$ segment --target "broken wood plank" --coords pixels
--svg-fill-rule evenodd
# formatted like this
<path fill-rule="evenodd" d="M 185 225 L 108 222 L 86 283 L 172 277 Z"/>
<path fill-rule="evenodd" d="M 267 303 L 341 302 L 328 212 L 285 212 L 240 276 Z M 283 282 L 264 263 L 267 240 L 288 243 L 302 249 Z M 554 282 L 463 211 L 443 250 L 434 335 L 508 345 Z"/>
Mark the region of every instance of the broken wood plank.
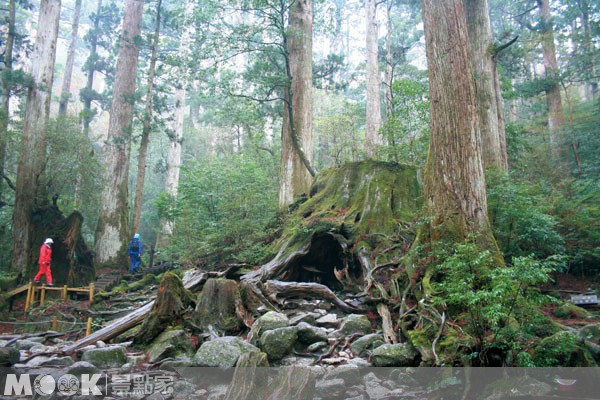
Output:
<path fill-rule="evenodd" d="M 72 344 L 66 346 L 61 350 L 65 353 L 70 353 L 82 347 L 93 344 L 100 340 L 107 341 L 134 327 L 143 321 L 147 314 L 151 311 L 155 301 L 153 300 L 127 315 L 113 321 L 104 327 L 86 337 L 79 340 Z M 198 271 L 193 271 L 190 273 L 186 273 L 183 278 L 184 288 L 191 289 L 206 282 L 208 273 L 201 273 Z"/>
<path fill-rule="evenodd" d="M 354 312 L 361 311 L 361 309 L 345 302 L 340 299 L 326 286 L 318 283 L 296 282 L 285 282 L 273 280 L 269 280 L 263 285 L 263 289 L 269 298 L 274 299 L 278 297 L 313 297 L 325 299 L 330 301 L 342 310 L 348 312 Z"/>

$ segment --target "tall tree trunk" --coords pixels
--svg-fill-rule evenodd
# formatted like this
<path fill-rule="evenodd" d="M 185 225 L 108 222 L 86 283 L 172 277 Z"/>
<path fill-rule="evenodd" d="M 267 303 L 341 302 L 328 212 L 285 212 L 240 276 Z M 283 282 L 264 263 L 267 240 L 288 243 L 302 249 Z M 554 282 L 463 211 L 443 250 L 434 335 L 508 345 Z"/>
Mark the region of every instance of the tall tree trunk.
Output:
<path fill-rule="evenodd" d="M 94 74 L 96 70 L 96 59 L 98 58 L 97 47 L 97 38 L 95 35 L 91 37 L 90 46 L 90 55 L 88 59 L 92 61 L 88 65 L 85 93 L 83 97 L 83 101 L 82 122 L 84 135 L 89 138 L 89 134 L 90 124 L 93 117 L 92 109 L 91 109 Z M 97 32 L 100 25 L 102 5 L 102 0 L 98 0 L 96 13 L 93 19 L 93 30 Z"/>
<path fill-rule="evenodd" d="M 422 0 L 422 12 L 426 41 L 426 50 L 429 72 L 429 85 L 431 104 L 431 138 L 425 176 L 426 206 L 432 219 L 431 226 L 438 229 L 430 231 L 433 238 L 445 237 L 460 240 L 471 234 L 478 235 L 483 244 L 492 248 L 495 244 L 488 219 L 486 189 L 479 132 L 475 81 L 469 50 L 469 42 L 465 16 L 461 0 Z"/>
<path fill-rule="evenodd" d="M 34 83 L 28 91 L 17 174 L 15 201 L 13 216 L 13 243 L 11 269 L 17 272 L 25 272 L 32 260 L 29 259 L 31 253 L 33 229 L 32 215 L 35 208 L 40 204 L 43 199 L 38 198 L 40 181 L 46 158 L 46 132 L 48 124 L 52 89 L 57 39 L 61 4 L 61 0 L 42 0 L 40 4 L 39 25 L 34 50 L 32 56 L 32 66 L 31 73 Z"/>
<path fill-rule="evenodd" d="M 165 192 L 174 199 L 177 195 L 179 183 L 182 148 L 182 141 L 184 130 L 184 124 L 187 106 L 186 101 L 186 89 L 188 82 L 188 70 L 185 66 L 188 64 L 183 61 L 180 73 L 180 81 L 175 93 L 176 106 L 173 125 L 173 135 L 169 136 L 170 141 L 167 156 L 167 175 L 165 181 Z M 167 218 L 162 218 L 160 222 L 160 231 L 156 242 L 158 247 L 166 246 L 174 230 L 173 221 Z M 181 57 L 189 58 L 189 52 L 191 32 L 189 27 L 184 30 L 179 46 L 179 53 Z M 186 0 L 185 11 L 185 18 L 188 19 L 193 15 L 193 3 Z M 190 110 L 190 121 L 195 124 L 194 120 L 199 123 L 197 114 L 195 117 Z M 198 82 L 194 82 L 195 87 Z"/>
<path fill-rule="evenodd" d="M 185 86 L 186 82 L 182 82 L 180 87 L 176 90 L 176 107 L 173 134 L 170 138 L 170 142 L 167 155 L 167 174 L 165 182 L 165 192 L 173 198 L 177 196 L 178 191 L 182 149 L 181 145 L 183 134 L 184 122 L 186 111 L 186 90 Z M 173 222 L 167 218 L 163 218 L 160 222 L 161 226 L 159 238 L 157 241 L 157 246 L 165 246 L 173 232 Z"/>
<path fill-rule="evenodd" d="M 581 17 L 583 28 L 583 44 L 586 60 L 589 65 L 585 70 L 586 86 L 586 96 L 587 100 L 592 101 L 596 98 L 598 90 L 598 79 L 596 73 L 596 64 L 594 56 L 595 49 L 594 48 L 590 17 L 590 4 L 589 0 L 578 0 L 578 5 L 581 12 Z"/>
<path fill-rule="evenodd" d="M 104 157 L 106 161 L 106 179 L 101 196 L 101 203 L 98 224 L 96 230 L 96 261 L 102 265 L 110 265 L 118 267 L 125 267 L 127 245 L 130 234 L 129 230 L 128 199 L 128 180 L 132 129 L 133 107 L 133 98 L 136 86 L 139 49 L 137 44 L 143 12 L 144 0 L 127 0 L 123 18 L 123 25 L 116 68 L 114 87 L 110 116 L 107 142 L 104 149 Z"/>
<path fill-rule="evenodd" d="M 376 13 L 377 7 L 377 0 L 366 0 L 366 23 L 367 27 L 366 40 L 366 51 L 367 55 L 366 66 L 366 118 L 365 135 L 366 143 L 365 148 L 366 152 L 369 157 L 374 157 L 376 152 L 377 147 L 381 142 L 379 131 L 381 124 L 380 78 L 378 60 L 378 26 Z"/>
<path fill-rule="evenodd" d="M 3 180 L 4 172 L 4 166 L 6 158 L 6 150 L 8 135 L 9 118 L 10 108 L 9 109 L 11 92 L 10 89 L 11 83 L 7 74 L 1 74 L 2 90 L 0 96 L 0 172 L 0 179 Z M 4 67 L 5 71 L 11 71 L 13 58 L 12 55 L 14 46 L 15 30 L 15 0 L 9 0 L 8 9 L 8 27 L 4 57 Z M 3 184 L 0 182 L 0 201 L 3 190 L 2 191 Z"/>
<path fill-rule="evenodd" d="M 284 114 L 282 132 L 282 155 L 280 173 L 279 203 L 281 207 L 291 204 L 296 196 L 304 193 L 308 193 L 315 173 L 312 168 L 313 156 L 312 121 L 313 116 L 312 107 L 313 98 L 312 89 L 312 33 L 313 29 L 312 6 L 312 0 L 296 0 L 291 8 L 289 18 L 289 34 L 284 37 L 285 47 L 287 52 L 286 71 L 290 86 L 286 87 Z"/>
<path fill-rule="evenodd" d="M 393 70 L 394 72 L 393 63 L 392 40 L 392 10 L 393 0 L 387 0 L 386 8 L 387 12 L 386 19 L 387 28 L 386 41 L 386 64 L 385 87 L 385 95 L 386 115 L 388 119 L 393 114 L 393 95 L 392 91 L 393 79 Z"/>
<path fill-rule="evenodd" d="M 147 153 L 149 142 L 149 138 L 152 128 L 153 100 L 153 95 L 155 72 L 160 35 L 161 13 L 162 0 L 158 0 L 156 8 L 156 23 L 153 41 L 152 53 L 148 70 L 147 86 L 145 110 L 143 120 L 143 126 L 139 151 L 137 177 L 133 216 L 132 229 L 135 233 L 139 231 L 143 198 L 143 193 L 145 178 Z"/>
<path fill-rule="evenodd" d="M 541 22 L 542 46 L 546 80 L 546 96 L 548 112 L 548 123 L 551 147 L 556 156 L 560 155 L 561 151 L 560 134 L 564 125 L 564 121 L 562 104 L 559 81 L 559 70 L 556 55 L 556 50 L 554 40 L 554 35 L 549 0 L 536 0 L 538 5 Z"/>
<path fill-rule="evenodd" d="M 64 116 L 66 115 L 68 103 L 71 96 L 70 90 L 72 74 L 74 63 L 76 46 L 77 46 L 79 24 L 82 2 L 82 0 L 76 0 L 73 18 L 71 40 L 68 51 L 60 99 L 59 106 L 59 116 Z"/>
<path fill-rule="evenodd" d="M 487 0 L 464 0 L 464 4 L 474 73 L 477 79 L 475 79 L 477 99 L 477 106 L 480 128 L 484 167 L 507 170 L 506 157 L 503 157 L 502 152 L 500 128 L 504 126 L 500 119 L 496 93 L 496 64 L 494 60 L 492 32 Z"/>

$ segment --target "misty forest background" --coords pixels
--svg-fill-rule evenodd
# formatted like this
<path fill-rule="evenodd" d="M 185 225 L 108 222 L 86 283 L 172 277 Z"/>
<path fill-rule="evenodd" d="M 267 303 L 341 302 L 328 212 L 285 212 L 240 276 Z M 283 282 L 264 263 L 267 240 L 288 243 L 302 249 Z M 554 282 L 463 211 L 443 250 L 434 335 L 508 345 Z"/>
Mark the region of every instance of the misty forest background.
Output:
<path fill-rule="evenodd" d="M 1 0 L 0 5 L 0 67 L 2 92 L 0 170 L 0 272 L 4 275 L 35 269 L 35 252 L 41 244 L 30 231 L 26 240 L 17 235 L 25 226 L 14 218 L 21 201 L 29 201 L 29 213 L 53 203 L 66 215 L 78 210 L 83 217 L 82 236 L 96 254 L 96 264 L 126 271 L 125 247 L 133 232 L 139 232 L 145 245 L 157 247 L 155 259 L 211 268 L 221 260 L 261 264 L 269 255 L 269 244 L 278 233 L 290 201 L 282 174 L 283 134 L 287 118 L 289 84 L 295 61 L 288 46 L 295 36 L 288 25 L 292 4 L 286 0 L 193 1 L 145 0 L 141 25 L 130 46 L 139 49 L 139 55 L 126 71 L 134 72 L 135 92 L 119 96 L 121 106 L 115 105 L 114 92 L 124 26 L 124 10 L 142 1 L 89 0 L 42 0 L 60 8 L 48 121 L 42 141 L 24 140 L 28 125 L 28 95 L 49 88 L 35 81 L 34 71 L 49 58 L 35 51 L 36 32 L 41 28 L 40 1 Z M 600 3 L 590 0 L 488 0 L 493 43 L 490 49 L 498 71 L 506 139 L 506 166 L 486 169 L 488 215 L 498 246 L 507 263 L 519 256 L 552 261 L 561 272 L 594 278 L 600 270 L 600 102 L 598 95 L 600 52 Z M 312 9 L 311 105 L 312 141 L 308 157 L 315 172 L 366 159 L 412 164 L 424 172 L 430 137 L 430 108 L 427 63 L 420 3 L 407 0 L 315 0 Z M 107 202 L 101 197 L 108 196 L 114 207 L 126 210 L 111 252 L 106 253 Z M 125 123 L 120 136 L 109 133 L 117 113 L 132 106 L 132 125 Z M 120 146 L 128 155 L 119 162 L 125 168 L 123 185 L 114 187 L 116 156 L 111 148 Z M 19 168 L 34 171 L 24 187 L 34 190 L 19 200 Z M 548 39 L 555 48 L 554 64 L 548 58 Z M 37 151 L 38 156 L 23 156 L 27 148 Z M 24 262 L 20 253 L 30 254 Z"/>

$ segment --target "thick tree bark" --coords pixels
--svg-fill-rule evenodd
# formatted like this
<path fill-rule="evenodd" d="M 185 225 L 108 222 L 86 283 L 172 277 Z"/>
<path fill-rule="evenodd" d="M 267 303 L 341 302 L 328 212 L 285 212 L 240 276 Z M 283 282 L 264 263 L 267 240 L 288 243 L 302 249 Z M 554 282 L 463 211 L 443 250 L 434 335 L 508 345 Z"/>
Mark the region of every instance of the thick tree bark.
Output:
<path fill-rule="evenodd" d="M 578 0 L 578 5 L 581 12 L 581 18 L 583 26 L 583 46 L 585 50 L 585 57 L 589 64 L 586 70 L 586 97 L 588 101 L 592 101 L 596 98 L 598 90 L 598 78 L 596 74 L 596 62 L 594 56 L 594 49 L 592 29 L 592 24 L 590 20 L 590 0 Z"/>
<path fill-rule="evenodd" d="M 89 63 L 89 67 L 87 71 L 87 78 L 85 90 L 85 94 L 82 96 L 83 104 L 82 119 L 84 136 L 89 137 L 90 124 L 93 117 L 92 109 L 91 109 L 94 74 L 96 70 L 95 61 L 98 57 L 97 48 L 97 38 L 94 34 L 91 38 L 90 47 L 90 53 L 89 60 L 93 60 Z M 100 18 L 102 7 L 102 0 L 98 0 L 96 13 L 93 19 L 93 30 L 97 32 L 100 25 Z"/>
<path fill-rule="evenodd" d="M 556 50 L 554 40 L 554 34 L 551 14 L 549 0 L 536 0 L 538 5 L 541 22 L 542 46 L 546 80 L 546 96 L 548 112 L 548 125 L 551 145 L 555 156 L 559 156 L 561 152 L 560 133 L 564 125 L 563 109 L 559 81 L 559 69 L 556 56 Z"/>
<path fill-rule="evenodd" d="M 422 12 L 425 29 L 426 49 L 429 71 L 429 83 L 431 103 L 431 138 L 425 176 L 426 204 L 432 219 L 431 225 L 440 229 L 432 231 L 432 235 L 449 236 L 458 240 L 466 238 L 470 234 L 480 235 L 486 246 L 493 247 L 495 244 L 488 221 L 485 179 L 482 160 L 477 107 L 476 88 L 469 50 L 469 42 L 465 16 L 461 0 L 422 0 Z"/>
<path fill-rule="evenodd" d="M 123 26 L 117 63 L 107 142 L 104 149 L 106 164 L 106 182 L 101 193 L 101 203 L 99 219 L 96 231 L 96 261 L 100 264 L 111 265 L 119 267 L 126 267 L 126 254 L 128 240 L 130 236 L 129 227 L 128 202 L 128 179 L 130 160 L 130 152 L 132 129 L 133 105 L 138 63 L 139 48 L 137 44 L 143 12 L 143 0 L 127 0 L 123 20 Z"/>
<path fill-rule="evenodd" d="M 386 114 L 387 118 L 393 114 L 393 98 L 392 87 L 394 76 L 393 54 L 392 49 L 392 10 L 393 0 L 387 0 L 386 7 L 387 12 L 386 17 L 387 32 L 386 37 L 386 60 L 385 83 L 385 96 Z"/>
<path fill-rule="evenodd" d="M 379 132 L 381 125 L 381 115 L 380 80 L 378 60 L 378 34 L 377 11 L 377 0 L 366 0 L 366 24 L 367 28 L 366 39 L 366 51 L 367 55 L 366 66 L 366 115 L 365 138 L 366 139 L 365 150 L 369 157 L 374 157 L 376 152 L 377 147 L 381 142 Z"/>
<path fill-rule="evenodd" d="M 24 272 L 32 260 L 29 257 L 32 244 L 33 226 L 32 216 L 35 208 L 40 203 L 39 194 L 40 177 L 43 171 L 46 154 L 46 132 L 48 124 L 59 21 L 61 4 L 60 0 L 42 0 L 40 4 L 39 25 L 32 60 L 32 66 L 31 73 L 34 84 L 29 88 L 21 142 L 17 175 L 15 202 L 13 214 L 13 243 L 11 269 L 17 272 Z"/>
<path fill-rule="evenodd" d="M 143 192 L 145 180 L 146 164 L 147 154 L 149 142 L 149 137 L 152 130 L 153 98 L 155 72 L 160 35 L 161 13 L 162 0 L 158 0 L 156 8 L 156 23 L 153 41 L 152 53 L 148 70 L 146 101 L 143 119 L 143 126 L 139 151 L 137 176 L 133 215 L 132 230 L 138 233 L 140 225 L 141 212 L 143 201 Z"/>
<path fill-rule="evenodd" d="M 505 126 L 500 120 L 502 116 L 499 112 L 501 105 L 496 104 L 499 99 L 496 93 L 497 72 L 494 58 L 491 25 L 487 0 L 464 0 L 464 4 L 474 73 L 476 77 L 475 81 L 477 97 L 477 106 L 482 146 L 484 167 L 507 170 L 507 158 L 503 153 L 503 147 L 501 143 L 501 138 L 506 136 L 499 130 Z"/>
<path fill-rule="evenodd" d="M 183 68 L 180 71 L 180 81 L 175 93 L 176 106 L 173 124 L 173 135 L 169 136 L 170 141 L 167 153 L 167 172 L 165 182 L 165 192 L 174 199 L 177 195 L 179 183 L 182 149 L 182 142 L 184 130 L 184 125 L 187 106 L 186 100 L 188 79 L 188 71 L 184 64 Z M 173 221 L 167 218 L 163 218 L 160 222 L 161 229 L 157 239 L 157 246 L 165 246 L 173 232 Z M 183 33 L 181 41 L 179 45 L 180 54 L 189 54 L 190 29 L 186 29 Z M 193 14 L 193 3 L 187 2 L 185 8 L 185 13 L 187 19 Z M 193 123 L 195 117 L 190 110 L 190 119 Z"/>
<path fill-rule="evenodd" d="M 60 99 L 59 106 L 59 116 L 66 116 L 68 103 L 71 96 L 70 89 L 75 56 L 75 52 L 77 44 L 79 24 L 82 2 L 82 0 L 76 0 L 73 18 L 71 40 L 68 51 Z"/>
<path fill-rule="evenodd" d="M 280 170 L 279 206 L 284 207 L 294 202 L 294 197 L 309 191 L 314 173 L 311 166 L 313 159 L 312 116 L 312 33 L 313 29 L 312 8 L 312 0 L 299 0 L 294 2 L 290 11 L 289 22 L 289 33 L 284 39 L 287 53 L 286 68 L 290 86 L 286 89 L 282 136 L 282 156 Z"/>
<path fill-rule="evenodd" d="M 7 75 L 2 74 L 2 90 L 0 94 L 0 169 L 0 180 L 4 175 L 4 167 L 6 156 L 6 148 L 7 144 L 10 107 L 10 87 L 11 83 Z M 13 53 L 15 34 L 15 0 L 9 0 L 8 9 L 8 28 L 6 42 L 6 46 L 4 54 L 4 68 L 7 72 L 12 70 Z M 0 184 L 0 200 L 1 198 L 3 184 Z"/>

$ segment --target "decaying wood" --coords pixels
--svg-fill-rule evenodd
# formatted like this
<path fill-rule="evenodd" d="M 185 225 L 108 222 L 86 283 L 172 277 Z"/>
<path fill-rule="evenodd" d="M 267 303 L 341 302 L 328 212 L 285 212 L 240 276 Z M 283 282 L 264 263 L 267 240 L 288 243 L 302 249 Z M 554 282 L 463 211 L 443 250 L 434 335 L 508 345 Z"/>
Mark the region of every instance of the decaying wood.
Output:
<path fill-rule="evenodd" d="M 134 338 L 134 343 L 149 343 L 161 333 L 171 323 L 182 315 L 188 307 L 192 306 L 196 302 L 193 296 L 183 285 L 183 283 L 179 277 L 173 273 L 167 272 L 163 277 L 160 284 L 156 300 L 154 302 L 152 310 L 144 321 L 141 328 Z"/>
<path fill-rule="evenodd" d="M 244 314 L 239 308 L 241 305 L 241 296 L 239 291 L 237 282 L 230 279 L 209 279 L 204 286 L 202 292 L 199 297 L 193 316 L 192 324 L 203 330 L 213 327 L 218 332 L 226 334 L 238 332 L 242 327 L 243 322 L 245 321 Z"/>
<path fill-rule="evenodd" d="M 350 312 L 354 312 L 361 311 L 361 309 L 345 302 L 338 298 L 327 286 L 316 283 L 296 282 L 285 282 L 273 280 L 268 280 L 263 286 L 263 290 L 268 295 L 266 296 L 277 303 L 278 297 L 290 298 L 293 297 L 307 298 L 306 297 L 320 298 L 328 300 L 343 311 Z"/>
<path fill-rule="evenodd" d="M 95 343 L 100 340 L 107 341 L 132 328 L 143 321 L 145 317 L 152 309 L 155 301 L 151 301 L 129 314 L 120 318 L 115 320 L 106 326 L 86 337 L 79 340 L 71 345 L 66 346 L 61 350 L 65 353 L 70 353 L 82 347 Z M 208 273 L 201 273 L 198 271 L 193 271 L 183 276 L 183 282 L 186 289 L 190 290 L 206 283 Z"/>
<path fill-rule="evenodd" d="M 397 336 L 394 331 L 393 326 L 391 315 L 388 307 L 383 303 L 379 303 L 377 306 L 377 310 L 382 319 L 382 327 L 384 339 L 386 343 L 391 344 L 397 344 Z"/>

